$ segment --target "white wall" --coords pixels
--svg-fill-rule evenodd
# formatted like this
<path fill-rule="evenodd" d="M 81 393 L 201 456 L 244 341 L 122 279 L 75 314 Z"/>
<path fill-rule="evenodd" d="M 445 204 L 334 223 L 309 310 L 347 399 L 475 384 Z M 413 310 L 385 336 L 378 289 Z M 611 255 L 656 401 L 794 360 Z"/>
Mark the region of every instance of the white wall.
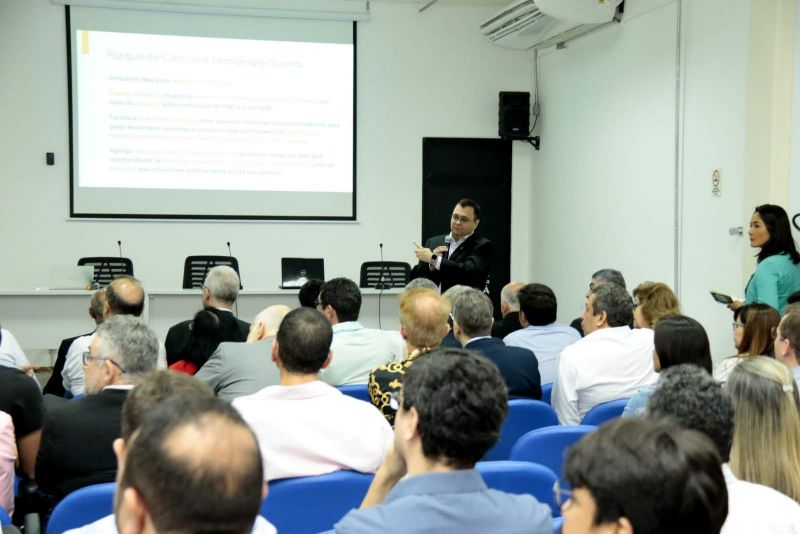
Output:
<path fill-rule="evenodd" d="M 674 2 L 648 11 L 635 2 L 626 2 L 628 12 L 623 23 L 607 27 L 567 44 L 566 49 L 540 52 L 539 73 L 542 109 L 541 126 L 542 149 L 534 157 L 533 171 L 534 183 L 532 219 L 536 246 L 530 253 L 534 279 L 551 286 L 559 299 L 559 320 L 567 322 L 579 315 L 591 274 L 602 267 L 621 269 L 631 287 L 645 280 L 673 281 L 673 261 L 676 8 Z"/>
<path fill-rule="evenodd" d="M 230 241 L 240 262 L 244 286 L 251 288 L 274 288 L 280 283 L 279 260 L 282 256 L 320 256 L 326 258 L 326 275 L 357 277 L 360 263 L 378 258 L 378 243 L 383 241 L 386 260 L 413 260 L 411 241 L 421 237 L 421 139 L 425 136 L 458 137 L 497 137 L 497 92 L 503 90 L 527 90 L 530 82 L 530 54 L 500 49 L 483 41 L 477 25 L 496 9 L 442 5 L 420 14 L 416 4 L 373 4 L 371 21 L 358 24 L 358 158 L 358 223 L 146 222 L 68 221 L 68 123 L 64 9 L 45 0 L 6 0 L 0 3 L 0 111 L 4 125 L 0 145 L 0 163 L 2 187 L 0 289 L 25 288 L 46 285 L 50 265 L 74 263 L 79 256 L 117 254 L 116 241 L 122 239 L 125 255 L 134 259 L 136 275 L 150 288 L 175 288 L 180 285 L 183 258 L 191 254 L 226 254 L 225 241 Z M 513 223 L 518 229 L 513 238 L 512 274 L 527 273 L 528 243 L 529 153 L 524 147 L 514 147 L 514 184 Z M 56 152 L 56 166 L 44 165 L 47 151 Z M 447 228 L 449 213 L 442 214 L 442 230 Z"/>

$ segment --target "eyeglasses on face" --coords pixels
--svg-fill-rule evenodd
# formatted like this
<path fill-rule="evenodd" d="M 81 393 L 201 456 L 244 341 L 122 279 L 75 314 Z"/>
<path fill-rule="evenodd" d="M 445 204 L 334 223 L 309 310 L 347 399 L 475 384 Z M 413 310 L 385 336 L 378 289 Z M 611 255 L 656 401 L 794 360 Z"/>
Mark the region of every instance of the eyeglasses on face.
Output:
<path fill-rule="evenodd" d="M 553 495 L 554 501 L 560 509 L 567 503 L 571 501 L 573 497 L 573 493 L 570 489 L 562 488 L 558 480 L 553 484 Z"/>
<path fill-rule="evenodd" d="M 127 372 L 118 363 L 111 358 L 99 356 L 94 356 L 88 351 L 82 353 L 82 361 L 84 366 L 88 366 L 90 362 L 95 361 L 109 361 L 123 373 Z"/>
<path fill-rule="evenodd" d="M 455 214 L 452 215 L 452 220 L 454 221 L 458 221 L 464 224 L 471 222 L 472 222 L 473 219 Z"/>

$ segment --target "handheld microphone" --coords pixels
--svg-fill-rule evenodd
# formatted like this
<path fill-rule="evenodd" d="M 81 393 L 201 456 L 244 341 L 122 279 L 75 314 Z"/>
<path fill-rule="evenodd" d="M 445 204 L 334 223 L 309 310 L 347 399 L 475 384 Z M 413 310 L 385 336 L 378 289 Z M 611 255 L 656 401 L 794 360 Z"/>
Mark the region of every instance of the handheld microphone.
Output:
<path fill-rule="evenodd" d="M 447 236 L 446 234 L 444 241 L 447 248 L 443 256 L 444 258 L 448 258 L 449 254 L 450 246 L 453 240 L 452 236 L 449 233 Z"/>

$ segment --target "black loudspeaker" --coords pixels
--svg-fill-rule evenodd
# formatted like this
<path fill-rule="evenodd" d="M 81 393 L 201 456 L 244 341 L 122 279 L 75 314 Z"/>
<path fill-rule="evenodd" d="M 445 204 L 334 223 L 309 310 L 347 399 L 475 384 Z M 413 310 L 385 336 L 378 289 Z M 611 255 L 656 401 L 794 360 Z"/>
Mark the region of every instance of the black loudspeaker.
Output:
<path fill-rule="evenodd" d="M 526 139 L 529 134 L 530 100 L 530 93 L 526 92 L 499 92 L 499 99 L 498 135 L 504 139 Z"/>

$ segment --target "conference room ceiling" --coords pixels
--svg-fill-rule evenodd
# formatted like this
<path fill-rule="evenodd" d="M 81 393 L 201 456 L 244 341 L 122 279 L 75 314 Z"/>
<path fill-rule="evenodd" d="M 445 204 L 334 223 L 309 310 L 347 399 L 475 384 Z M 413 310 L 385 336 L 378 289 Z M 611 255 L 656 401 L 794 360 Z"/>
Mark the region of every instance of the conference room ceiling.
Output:
<path fill-rule="evenodd" d="M 503 6 L 509 4 L 511 0 L 437 0 L 437 4 L 459 5 L 476 6 Z M 428 3 L 428 0 L 423 1 L 421 0 L 371 0 L 371 2 L 378 3 L 406 3 L 423 5 Z"/>

